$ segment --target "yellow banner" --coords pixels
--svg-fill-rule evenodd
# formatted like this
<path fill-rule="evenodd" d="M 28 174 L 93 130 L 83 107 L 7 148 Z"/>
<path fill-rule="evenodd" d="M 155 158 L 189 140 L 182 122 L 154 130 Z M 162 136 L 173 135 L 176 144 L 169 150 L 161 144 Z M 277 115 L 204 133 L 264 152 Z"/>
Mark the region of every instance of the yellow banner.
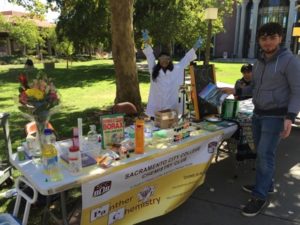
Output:
<path fill-rule="evenodd" d="M 81 225 L 104 225 L 117 224 L 115 225 L 133 224 L 168 213 L 181 204 L 191 195 L 196 188 L 204 182 L 206 171 L 210 164 L 215 149 L 221 137 L 219 136 L 187 146 L 178 151 L 172 152 L 169 154 L 162 154 L 162 156 L 118 171 L 105 177 L 101 177 L 85 184 L 82 187 L 82 195 L 83 209 L 81 219 Z"/>

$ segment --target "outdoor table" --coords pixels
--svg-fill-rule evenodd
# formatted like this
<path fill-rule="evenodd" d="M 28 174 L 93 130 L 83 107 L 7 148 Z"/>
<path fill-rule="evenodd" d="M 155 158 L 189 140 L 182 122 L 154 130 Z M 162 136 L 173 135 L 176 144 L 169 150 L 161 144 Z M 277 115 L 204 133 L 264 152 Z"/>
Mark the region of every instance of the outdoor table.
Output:
<path fill-rule="evenodd" d="M 152 141 L 146 148 L 144 154 L 131 154 L 130 158 L 123 159 L 114 163 L 111 167 L 105 169 L 95 165 L 84 168 L 82 174 L 75 176 L 70 174 L 66 167 L 61 167 L 61 171 L 64 176 L 63 180 L 56 182 L 51 182 L 46 180 L 46 175 L 42 172 L 42 168 L 33 164 L 31 160 L 19 161 L 15 152 L 10 157 L 10 161 L 21 173 L 36 189 L 40 193 L 48 196 L 59 193 L 60 197 L 62 218 L 64 225 L 68 225 L 66 205 L 65 191 L 82 186 L 82 205 L 83 209 L 81 219 L 81 224 L 108 224 L 107 221 L 114 222 L 119 219 L 120 224 L 132 224 L 161 215 L 175 208 L 185 201 L 196 188 L 204 182 L 205 172 L 209 166 L 214 153 L 214 149 L 221 139 L 227 139 L 236 131 L 237 127 L 234 123 L 229 123 L 227 127 L 218 127 L 213 131 L 209 131 L 201 129 L 193 131 L 190 137 L 177 143 L 170 141 Z M 67 148 L 71 143 L 70 139 L 69 141 L 56 142 L 58 149 L 63 148 Z M 159 192 L 160 204 L 152 207 L 145 207 L 155 200 L 154 196 L 158 195 Z M 171 190 L 166 187 L 180 190 L 180 193 L 173 192 L 173 196 L 169 195 Z M 149 170 L 147 174 L 144 170 L 147 165 L 153 165 Z M 46 224 L 48 220 L 44 219 L 42 224 Z M 140 209 L 134 208 L 135 203 Z M 177 201 L 168 201 L 172 199 Z"/>
<path fill-rule="evenodd" d="M 253 107 L 252 99 L 248 99 L 239 101 L 239 108 L 236 117 L 228 120 L 222 120 L 225 121 L 230 121 L 235 122 L 238 126 L 237 133 L 227 139 L 223 139 L 223 143 L 219 147 L 216 154 L 216 160 L 217 162 L 221 152 L 228 154 L 234 154 L 239 162 L 245 159 L 253 159 L 255 150 L 252 132 L 252 118 L 254 106 Z"/>

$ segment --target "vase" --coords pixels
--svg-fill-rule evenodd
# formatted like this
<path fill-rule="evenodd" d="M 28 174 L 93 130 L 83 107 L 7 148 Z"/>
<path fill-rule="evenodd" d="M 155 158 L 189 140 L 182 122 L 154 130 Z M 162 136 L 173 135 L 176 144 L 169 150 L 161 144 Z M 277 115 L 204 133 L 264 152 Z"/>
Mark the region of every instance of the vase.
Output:
<path fill-rule="evenodd" d="M 42 147 L 44 143 L 44 131 L 47 127 L 47 125 L 49 117 L 49 111 L 41 111 L 43 112 L 36 113 L 34 116 L 34 120 L 36 127 L 36 148 L 34 152 L 33 151 L 33 156 L 36 160 L 37 163 L 40 159 L 41 155 Z"/>

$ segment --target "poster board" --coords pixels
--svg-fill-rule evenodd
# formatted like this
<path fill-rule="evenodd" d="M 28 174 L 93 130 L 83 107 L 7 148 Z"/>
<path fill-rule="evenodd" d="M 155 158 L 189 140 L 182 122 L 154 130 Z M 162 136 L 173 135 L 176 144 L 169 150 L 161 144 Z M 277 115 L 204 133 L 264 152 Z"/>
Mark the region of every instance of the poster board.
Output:
<path fill-rule="evenodd" d="M 111 114 L 109 115 L 104 115 L 100 117 L 101 128 L 102 142 L 102 148 L 105 149 L 109 147 L 113 144 L 120 143 L 124 138 L 124 115 L 122 114 Z"/>
<path fill-rule="evenodd" d="M 190 68 L 191 81 L 192 91 L 192 99 L 194 107 L 195 113 L 195 120 L 202 120 L 205 116 L 213 114 L 218 114 L 218 112 L 217 107 L 214 106 L 200 98 L 198 95 L 202 90 L 205 87 L 210 83 L 216 84 L 216 82 L 215 69 L 213 64 L 205 65 L 196 65 L 196 63 L 191 63 Z"/>

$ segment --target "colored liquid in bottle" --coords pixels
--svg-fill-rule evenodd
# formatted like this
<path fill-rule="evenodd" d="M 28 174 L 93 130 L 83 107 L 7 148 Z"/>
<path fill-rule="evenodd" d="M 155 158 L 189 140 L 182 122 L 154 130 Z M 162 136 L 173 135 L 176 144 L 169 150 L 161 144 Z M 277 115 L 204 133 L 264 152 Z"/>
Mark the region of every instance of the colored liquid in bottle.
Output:
<path fill-rule="evenodd" d="M 137 119 L 135 123 L 135 153 L 138 154 L 143 154 L 144 152 L 144 120 Z"/>

